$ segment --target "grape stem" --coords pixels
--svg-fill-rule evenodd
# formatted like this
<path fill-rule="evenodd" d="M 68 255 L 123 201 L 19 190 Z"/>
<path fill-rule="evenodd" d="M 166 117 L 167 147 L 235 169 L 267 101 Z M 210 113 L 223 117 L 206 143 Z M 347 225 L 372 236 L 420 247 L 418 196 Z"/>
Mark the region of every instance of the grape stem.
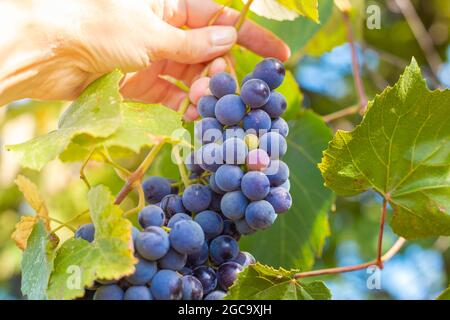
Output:
<path fill-rule="evenodd" d="M 144 160 L 136 170 L 130 174 L 130 175 L 127 179 L 125 184 L 120 191 L 117 196 L 115 200 L 114 204 L 118 205 L 121 204 L 128 194 L 140 184 L 145 173 L 153 162 L 156 157 L 161 150 L 164 145 L 167 141 L 167 139 L 160 139 L 160 141 L 153 147 Z"/>
<path fill-rule="evenodd" d="M 173 149 L 173 154 L 177 163 L 178 169 L 185 188 L 187 188 L 190 184 L 190 180 L 187 173 L 186 167 L 183 162 L 182 158 L 180 154 L 180 150 L 179 146 L 174 146 Z"/>
<path fill-rule="evenodd" d="M 81 180 L 85 183 L 88 189 L 92 188 L 89 182 L 85 173 L 86 167 L 94 154 L 96 151 L 95 147 L 89 154 L 88 156 L 83 163 L 80 169 L 79 175 Z"/>
<path fill-rule="evenodd" d="M 379 259 L 375 260 L 364 263 L 351 266 L 339 267 L 335 268 L 323 269 L 312 271 L 298 273 L 294 275 L 294 279 L 298 279 L 303 278 L 323 275 L 327 275 L 354 271 L 361 270 L 367 268 L 371 266 L 377 265 Z M 394 244 L 380 259 L 381 262 L 386 262 L 398 253 L 405 243 L 407 239 L 400 237 Z"/>
<path fill-rule="evenodd" d="M 358 113 L 359 109 L 359 106 L 357 105 L 355 106 L 351 106 L 337 111 L 327 115 L 325 115 L 322 117 L 325 122 L 330 122 L 344 117 Z"/>
<path fill-rule="evenodd" d="M 367 98 L 361 76 L 360 72 L 357 52 L 354 40 L 354 37 L 352 27 L 350 20 L 349 12 L 343 12 L 343 19 L 347 34 L 347 39 L 349 43 L 351 51 L 351 56 L 353 76 L 356 89 L 359 97 L 360 111 L 361 115 L 365 113 L 368 101 Z"/>
<path fill-rule="evenodd" d="M 237 21 L 235 25 L 236 30 L 239 31 L 245 21 L 246 16 L 249 10 L 251 5 L 253 2 L 253 0 L 248 0 L 244 7 L 243 8 Z"/>
<path fill-rule="evenodd" d="M 383 269 L 382 252 L 382 246 L 384 230 L 385 220 L 387 212 L 387 207 L 389 195 L 383 199 L 382 211 L 381 213 L 380 226 L 378 239 L 377 266 L 381 269 Z"/>

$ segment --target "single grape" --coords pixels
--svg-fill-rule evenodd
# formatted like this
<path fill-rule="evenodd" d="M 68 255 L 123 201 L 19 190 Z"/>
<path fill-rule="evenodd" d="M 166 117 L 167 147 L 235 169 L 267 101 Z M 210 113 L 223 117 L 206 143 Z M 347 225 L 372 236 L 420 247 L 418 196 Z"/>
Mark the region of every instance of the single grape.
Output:
<path fill-rule="evenodd" d="M 285 189 L 281 187 L 275 187 L 270 189 L 270 191 L 268 195 L 265 199 L 267 201 L 271 204 L 274 209 L 276 213 L 283 213 L 289 210 L 292 205 L 292 198 L 289 192 Z"/>
<path fill-rule="evenodd" d="M 252 73 L 254 78 L 264 80 L 272 91 L 273 90 L 280 86 L 284 79 L 285 75 L 285 69 L 282 62 L 277 59 L 273 58 L 266 58 L 256 65 Z"/>
<path fill-rule="evenodd" d="M 188 255 L 179 253 L 173 249 L 169 249 L 169 250 L 165 256 L 158 260 L 158 265 L 160 269 L 167 269 L 175 271 L 179 271 L 180 270 L 185 266 L 187 260 L 187 256 Z"/>
<path fill-rule="evenodd" d="M 280 186 L 288 180 L 290 172 L 289 168 L 286 163 L 281 160 L 272 160 L 269 166 L 264 172 L 268 178 L 272 187 Z"/>
<path fill-rule="evenodd" d="M 246 111 L 246 107 L 240 96 L 232 94 L 229 94 L 219 99 L 216 105 L 215 114 L 216 117 L 219 122 L 224 125 L 231 126 L 238 124 L 242 120 L 245 115 Z"/>
<path fill-rule="evenodd" d="M 165 223 L 165 216 L 164 212 L 159 206 L 153 205 L 149 205 L 145 207 L 139 212 L 138 219 L 139 223 L 144 229 L 150 226 L 155 226 L 159 227 L 164 225 Z"/>
<path fill-rule="evenodd" d="M 204 233 L 207 240 L 211 239 L 221 234 L 223 230 L 223 220 L 217 212 L 209 210 L 207 210 L 199 213 L 195 216 L 194 221 L 198 223 L 202 228 Z"/>
<path fill-rule="evenodd" d="M 218 144 L 214 143 L 210 143 L 202 146 L 199 150 L 200 156 L 201 162 L 200 160 L 200 165 L 203 169 L 207 171 L 214 172 L 223 164 L 223 157 L 222 146 Z"/>
<path fill-rule="evenodd" d="M 152 295 L 156 300 L 180 300 L 182 297 L 182 281 L 180 275 L 174 271 L 170 270 L 161 270 L 156 273 L 153 279 L 150 287 Z"/>
<path fill-rule="evenodd" d="M 95 228 L 93 224 L 91 223 L 87 224 L 85 224 L 80 226 L 76 231 L 74 237 L 83 239 L 89 242 L 93 242 L 94 241 L 95 233 Z"/>
<path fill-rule="evenodd" d="M 272 123 L 270 131 L 273 132 L 277 132 L 283 136 L 283 137 L 287 137 L 289 133 L 289 127 L 286 121 L 282 118 L 277 118 L 272 120 Z"/>
<path fill-rule="evenodd" d="M 201 154 L 198 152 L 192 151 L 194 152 L 189 153 L 185 159 L 185 163 L 188 170 L 193 173 L 196 174 L 200 174 L 204 172 L 204 169 L 200 167 L 201 159 Z"/>
<path fill-rule="evenodd" d="M 271 159 L 278 159 L 282 157 L 286 154 L 287 148 L 287 142 L 283 136 L 276 132 L 269 132 L 265 134 L 260 138 L 260 148 L 267 152 Z"/>
<path fill-rule="evenodd" d="M 235 221 L 235 225 L 238 232 L 242 235 L 249 235 L 253 234 L 256 230 L 251 228 L 248 224 L 245 218 L 243 219 L 242 219 Z"/>
<path fill-rule="evenodd" d="M 223 134 L 222 133 L 223 128 L 221 124 L 214 118 L 204 118 L 195 123 L 194 130 L 194 135 L 198 141 L 202 143 L 202 144 L 206 144 L 216 142 L 221 142 Z"/>
<path fill-rule="evenodd" d="M 226 292 L 220 290 L 216 290 L 211 292 L 207 295 L 205 297 L 203 300 L 223 300 L 226 295 Z"/>
<path fill-rule="evenodd" d="M 257 200 L 261 200 L 266 197 L 270 190 L 270 182 L 266 175 L 261 172 L 257 171 L 250 171 L 245 174 L 242 179 L 241 184 L 241 189 L 246 197 L 253 201 Z"/>
<path fill-rule="evenodd" d="M 264 150 L 260 149 L 256 149 L 251 151 L 250 151 L 247 157 L 246 161 L 247 169 L 250 171 L 262 171 L 266 169 L 270 164 L 270 158 L 268 155 Z"/>
<path fill-rule="evenodd" d="M 232 260 L 235 262 L 239 264 L 243 267 L 245 267 L 251 264 L 255 264 L 256 263 L 256 259 L 248 252 L 243 252 L 241 251 L 238 255 L 236 259 Z"/>
<path fill-rule="evenodd" d="M 264 200 L 256 201 L 249 204 L 246 210 L 245 219 L 250 227 L 253 229 L 258 230 L 266 229 L 272 225 L 275 220 L 277 216 L 272 206 L 269 202 Z"/>
<path fill-rule="evenodd" d="M 210 81 L 209 86 L 211 92 L 215 97 L 220 98 L 224 96 L 229 94 L 233 94 L 236 92 L 237 86 L 235 79 L 228 73 L 224 72 L 221 72 L 216 74 L 212 77 Z"/>
<path fill-rule="evenodd" d="M 244 164 L 246 157 L 248 153 L 248 148 L 245 142 L 239 138 L 235 137 L 226 140 L 222 145 L 223 155 L 223 159 L 226 164 L 234 165 L 233 164 L 237 165 Z"/>
<path fill-rule="evenodd" d="M 253 109 L 258 108 L 266 104 L 269 99 L 270 95 L 270 89 L 267 84 L 263 81 L 259 79 L 251 79 L 247 81 L 242 85 L 241 93 L 241 97 L 244 103 L 249 106 Z"/>
<path fill-rule="evenodd" d="M 187 212 L 183 205 L 182 200 L 182 199 L 179 195 L 175 194 L 165 196 L 161 201 L 160 204 L 161 209 L 166 213 L 166 218 L 170 218 L 177 213 L 183 213 Z"/>
<path fill-rule="evenodd" d="M 153 261 L 148 261 L 143 258 L 138 256 L 138 262 L 135 266 L 135 272 L 131 275 L 126 278 L 127 282 L 133 285 L 144 285 L 150 282 L 153 277 L 157 271 L 157 263 Z"/>
<path fill-rule="evenodd" d="M 201 266 L 196 268 L 193 270 L 193 276 L 199 280 L 202 285 L 203 291 L 205 295 L 209 293 L 215 289 L 217 285 L 217 277 L 216 273 L 212 268 L 205 266 Z"/>
<path fill-rule="evenodd" d="M 209 208 L 211 210 L 218 212 L 220 211 L 220 206 L 221 200 L 223 195 L 222 194 L 218 194 L 214 192 L 212 192 L 212 200 L 210 205 Z"/>
<path fill-rule="evenodd" d="M 188 220 L 180 221 L 174 225 L 169 234 L 170 242 L 173 248 L 180 253 L 185 254 L 191 254 L 201 249 L 205 240 L 205 237 L 202 229 L 200 225 L 194 221 Z"/>
<path fill-rule="evenodd" d="M 244 141 L 246 144 L 248 148 L 248 150 L 252 150 L 257 149 L 259 144 L 259 140 L 257 135 L 251 133 L 247 133 L 245 137 L 244 136 Z"/>
<path fill-rule="evenodd" d="M 243 269 L 241 265 L 235 262 L 227 262 L 220 265 L 217 271 L 217 277 L 219 286 L 224 290 L 227 291 L 232 284 L 234 283 L 237 278 L 239 271 L 240 273 Z"/>
<path fill-rule="evenodd" d="M 245 133 L 244 129 L 239 126 L 233 126 L 226 128 L 223 132 L 223 141 L 226 141 L 227 139 L 234 138 L 244 139 L 245 135 Z"/>
<path fill-rule="evenodd" d="M 156 176 L 152 176 L 144 181 L 142 185 L 144 191 L 145 197 L 148 203 L 153 204 L 160 202 L 163 197 L 171 193 L 171 183 L 167 179 L 160 177 Z"/>
<path fill-rule="evenodd" d="M 209 249 L 210 249 L 210 256 L 211 260 L 214 264 L 219 265 L 225 262 L 232 260 L 236 258 L 239 252 L 239 247 L 236 240 L 229 236 L 225 235 L 221 235 L 211 241 Z"/>
<path fill-rule="evenodd" d="M 136 240 L 136 249 L 139 254 L 144 258 L 152 261 L 157 260 L 164 256 L 168 251 L 170 246 L 169 242 L 169 238 L 167 234 L 162 228 L 152 226 L 147 228 L 142 232 L 138 236 Z"/>
<path fill-rule="evenodd" d="M 184 207 L 188 210 L 192 212 L 200 212 L 206 210 L 209 206 L 211 202 L 212 198 L 212 193 L 210 189 L 206 186 L 199 184 L 193 184 L 186 188 L 182 196 L 182 200 Z"/>
<path fill-rule="evenodd" d="M 231 191 L 238 190 L 240 187 L 242 178 L 244 175 L 244 173 L 240 167 L 232 165 L 227 165 L 227 164 L 220 167 L 216 172 L 215 177 L 215 181 L 218 187 L 222 190 L 230 192 Z"/>
<path fill-rule="evenodd" d="M 173 228 L 175 224 L 179 222 L 179 221 L 186 220 L 192 220 L 192 217 L 184 213 L 178 213 L 174 215 L 169 219 L 169 221 L 167 225 L 168 228 Z"/>
<path fill-rule="evenodd" d="M 153 300 L 153 298 L 151 292 L 149 288 L 145 286 L 131 286 L 125 291 L 124 300 Z"/>
<path fill-rule="evenodd" d="M 111 280 L 97 279 L 96 282 L 102 285 L 105 285 L 118 284 L 118 280 Z"/>
<path fill-rule="evenodd" d="M 226 235 L 230 236 L 237 241 L 239 241 L 241 237 L 241 235 L 238 231 L 234 221 L 230 220 L 224 220 L 224 226 L 223 230 L 222 235 Z"/>
<path fill-rule="evenodd" d="M 278 92 L 273 91 L 270 96 L 269 100 L 267 102 L 262 108 L 271 118 L 277 118 L 281 116 L 285 111 L 287 107 L 287 103 L 285 97 L 281 94 Z"/>
<path fill-rule="evenodd" d="M 209 186 L 214 193 L 219 194 L 224 194 L 225 192 L 224 190 L 220 189 L 220 188 L 217 184 L 215 180 L 215 177 L 216 173 L 212 173 L 210 177 L 209 178 Z"/>
<path fill-rule="evenodd" d="M 201 97 L 198 102 L 197 107 L 198 112 L 202 118 L 215 117 L 215 106 L 218 100 L 217 98 L 211 95 L 207 95 L 202 97 Z"/>
<path fill-rule="evenodd" d="M 232 220 L 238 220 L 244 217 L 246 208 L 250 202 L 241 191 L 232 191 L 234 192 L 229 192 L 224 195 L 221 202 L 221 210 L 224 215 L 228 218 Z"/>
<path fill-rule="evenodd" d="M 107 285 L 99 287 L 96 291 L 93 298 L 95 300 L 123 300 L 124 296 L 124 292 L 123 291 L 118 285 L 114 284 L 112 285 Z"/>
<path fill-rule="evenodd" d="M 269 132 L 271 125 L 271 120 L 268 114 L 264 111 L 260 109 L 250 111 L 244 118 L 243 121 L 243 126 L 246 131 L 253 133 L 259 136 L 261 136 L 265 133 Z"/>
<path fill-rule="evenodd" d="M 203 288 L 201 283 L 198 279 L 191 275 L 187 275 L 182 277 L 182 293 L 183 291 L 182 299 L 185 300 L 201 300 L 203 296 Z"/>
<path fill-rule="evenodd" d="M 207 243 L 206 240 L 201 248 L 201 249 L 187 256 L 187 265 L 191 267 L 195 267 L 199 266 L 203 264 L 208 260 L 209 254 L 209 248 Z"/>
<path fill-rule="evenodd" d="M 287 190 L 288 191 L 290 191 L 290 187 L 291 187 L 289 179 L 287 180 L 282 184 L 279 186 Z"/>

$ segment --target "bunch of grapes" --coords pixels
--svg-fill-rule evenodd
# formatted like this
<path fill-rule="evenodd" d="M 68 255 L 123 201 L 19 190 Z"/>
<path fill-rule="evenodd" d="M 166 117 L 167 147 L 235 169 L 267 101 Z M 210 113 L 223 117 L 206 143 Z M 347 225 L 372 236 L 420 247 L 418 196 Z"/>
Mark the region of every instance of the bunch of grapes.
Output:
<path fill-rule="evenodd" d="M 149 178 L 142 183 L 148 205 L 139 214 L 139 223 L 144 231 L 133 228 L 133 242 L 138 263 L 134 274 L 118 281 L 97 281 L 93 299 L 160 300 L 213 300 L 222 299 L 243 268 L 256 261 L 249 252 L 240 252 L 238 242 L 242 235 L 248 235 L 271 226 L 279 214 L 287 211 L 293 203 L 289 190 L 289 168 L 281 159 L 287 150 L 286 137 L 289 131 L 288 124 L 281 117 L 286 108 L 286 99 L 274 89 L 281 85 L 285 75 L 285 68 L 279 60 L 268 58 L 259 63 L 251 74 L 246 76 L 241 86 L 240 95 L 236 94 L 237 86 L 235 79 L 229 74 L 222 72 L 212 77 L 210 83 L 211 95 L 203 96 L 198 102 L 198 110 L 202 118 L 195 126 L 195 136 L 201 146 L 187 157 L 185 163 L 191 174 L 191 181 L 196 181 L 180 192 L 168 179 L 155 176 Z M 75 235 L 89 241 L 93 240 L 95 231 L 92 224 L 82 226 Z"/>

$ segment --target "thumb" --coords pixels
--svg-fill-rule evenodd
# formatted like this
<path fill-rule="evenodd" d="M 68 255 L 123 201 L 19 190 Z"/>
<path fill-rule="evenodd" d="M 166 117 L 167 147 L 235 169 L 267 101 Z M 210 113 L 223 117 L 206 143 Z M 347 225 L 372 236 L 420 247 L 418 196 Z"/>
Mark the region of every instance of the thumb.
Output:
<path fill-rule="evenodd" d="M 199 63 L 211 60 L 229 51 L 237 40 L 237 32 L 235 28 L 230 26 L 212 26 L 196 29 L 183 30 L 174 27 L 166 23 L 159 33 L 156 40 L 150 49 L 150 53 L 153 58 L 160 59 L 167 59 L 190 64 Z"/>

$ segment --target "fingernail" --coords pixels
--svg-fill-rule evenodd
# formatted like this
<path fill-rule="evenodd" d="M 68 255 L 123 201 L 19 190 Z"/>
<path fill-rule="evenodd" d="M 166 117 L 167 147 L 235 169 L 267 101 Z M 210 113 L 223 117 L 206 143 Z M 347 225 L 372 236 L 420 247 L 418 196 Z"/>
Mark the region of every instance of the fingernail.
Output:
<path fill-rule="evenodd" d="M 236 38 L 236 32 L 234 28 L 230 27 L 219 27 L 212 31 L 211 35 L 212 39 L 212 42 L 213 46 L 221 46 L 228 45 L 233 44 Z"/>

